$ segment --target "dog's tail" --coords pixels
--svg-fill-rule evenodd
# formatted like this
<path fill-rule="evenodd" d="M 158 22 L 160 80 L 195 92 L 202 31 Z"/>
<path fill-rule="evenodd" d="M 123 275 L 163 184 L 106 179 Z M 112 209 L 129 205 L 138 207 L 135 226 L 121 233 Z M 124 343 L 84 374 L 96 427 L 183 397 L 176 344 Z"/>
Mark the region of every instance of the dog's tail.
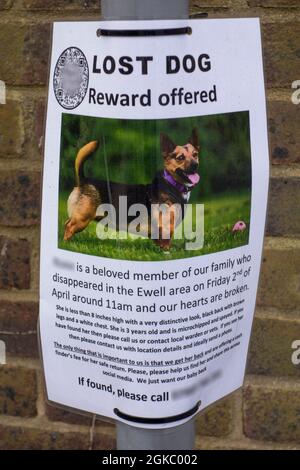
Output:
<path fill-rule="evenodd" d="M 92 141 L 80 149 L 77 155 L 75 163 L 75 169 L 76 183 L 79 187 L 84 177 L 84 164 L 87 159 L 97 150 L 98 146 L 98 142 L 96 141 Z"/>

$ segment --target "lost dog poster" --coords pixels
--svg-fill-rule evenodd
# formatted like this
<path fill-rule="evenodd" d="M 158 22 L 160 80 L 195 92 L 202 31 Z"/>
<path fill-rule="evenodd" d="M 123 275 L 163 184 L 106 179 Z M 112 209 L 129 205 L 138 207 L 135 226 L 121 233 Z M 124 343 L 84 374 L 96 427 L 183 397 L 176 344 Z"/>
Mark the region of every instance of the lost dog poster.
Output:
<path fill-rule="evenodd" d="M 268 189 L 268 149 L 264 84 L 259 20 L 254 19 L 91 23 L 54 23 L 45 145 L 41 249 L 40 318 L 41 347 L 48 400 L 57 404 L 130 423 L 135 426 L 160 428 L 178 425 L 240 387 L 243 382 L 261 263 Z"/>

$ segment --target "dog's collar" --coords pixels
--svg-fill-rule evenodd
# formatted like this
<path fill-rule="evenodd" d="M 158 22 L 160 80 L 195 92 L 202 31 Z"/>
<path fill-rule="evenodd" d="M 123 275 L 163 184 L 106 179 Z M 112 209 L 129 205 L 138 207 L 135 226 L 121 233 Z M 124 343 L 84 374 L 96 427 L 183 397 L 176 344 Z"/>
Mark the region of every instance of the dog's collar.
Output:
<path fill-rule="evenodd" d="M 177 182 L 167 170 L 164 170 L 163 175 L 164 179 L 181 193 L 189 193 L 192 189 L 192 187 L 190 188 L 187 187 L 181 183 Z"/>

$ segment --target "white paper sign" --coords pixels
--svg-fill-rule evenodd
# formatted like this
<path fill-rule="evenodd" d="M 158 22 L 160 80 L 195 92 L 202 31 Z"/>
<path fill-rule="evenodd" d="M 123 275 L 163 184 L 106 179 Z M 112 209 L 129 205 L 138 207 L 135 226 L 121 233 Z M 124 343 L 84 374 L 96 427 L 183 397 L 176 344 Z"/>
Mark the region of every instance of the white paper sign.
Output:
<path fill-rule="evenodd" d="M 259 19 L 176 21 L 54 23 L 46 135 L 43 194 L 40 299 L 40 334 L 48 399 L 52 402 L 126 422 L 138 427 L 162 428 L 178 425 L 240 387 L 243 381 L 259 276 L 266 214 L 269 167 L 264 82 Z M 181 34 L 145 35 L 144 30 L 168 30 L 182 28 Z M 132 34 L 108 35 L 101 30 L 133 30 Z"/>

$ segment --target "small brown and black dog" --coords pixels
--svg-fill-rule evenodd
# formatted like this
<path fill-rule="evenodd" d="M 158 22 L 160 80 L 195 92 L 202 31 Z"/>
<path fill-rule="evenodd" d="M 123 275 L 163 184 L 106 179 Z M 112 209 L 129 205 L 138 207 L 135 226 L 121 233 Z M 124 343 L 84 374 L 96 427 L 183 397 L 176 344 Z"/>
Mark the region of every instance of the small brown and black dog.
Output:
<path fill-rule="evenodd" d="M 186 145 L 176 145 L 166 134 L 161 134 L 161 147 L 164 163 L 164 169 L 157 174 L 151 184 L 145 185 L 130 185 L 98 180 L 84 176 L 84 162 L 98 149 L 98 142 L 94 141 L 84 146 L 78 153 L 75 164 L 76 185 L 68 200 L 68 219 L 65 224 L 64 240 L 68 241 L 77 233 L 82 231 L 94 220 L 102 220 L 97 214 L 98 207 L 103 204 L 112 204 L 116 213 L 116 220 L 119 221 L 119 201 L 121 196 L 127 196 L 127 206 L 129 207 L 135 204 L 142 204 L 147 208 L 149 216 L 146 231 L 149 237 L 153 232 L 153 223 L 155 231 L 158 235 L 154 241 L 166 252 L 170 249 L 171 240 L 175 229 L 182 220 L 182 209 L 188 202 L 191 190 L 199 183 L 200 177 L 198 173 L 199 163 L 199 141 L 197 129 L 193 129 L 192 134 Z M 153 211 L 153 207 L 159 208 L 163 204 L 169 212 L 169 217 L 164 218 L 159 210 Z M 169 220 L 169 227 L 164 227 L 165 220 Z M 131 217 L 127 217 L 128 225 Z M 116 224 L 116 230 L 121 229 Z"/>

